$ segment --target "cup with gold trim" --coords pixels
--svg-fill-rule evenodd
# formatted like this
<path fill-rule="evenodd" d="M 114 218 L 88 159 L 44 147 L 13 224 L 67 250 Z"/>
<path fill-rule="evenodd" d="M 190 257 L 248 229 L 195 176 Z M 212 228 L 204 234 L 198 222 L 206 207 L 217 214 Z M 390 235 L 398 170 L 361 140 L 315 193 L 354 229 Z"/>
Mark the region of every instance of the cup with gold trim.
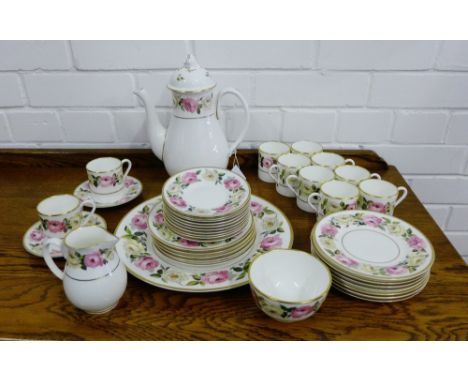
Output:
<path fill-rule="evenodd" d="M 51 196 L 43 200 L 36 206 L 44 233 L 49 238 L 55 238 L 62 239 L 68 232 L 88 223 L 88 221 L 92 218 L 96 208 L 95 202 L 89 199 L 81 202 L 76 196 L 66 194 Z M 87 217 L 83 217 L 83 206 L 90 206 L 91 210 Z"/>
<path fill-rule="evenodd" d="M 315 212 L 308 203 L 308 198 L 311 193 L 319 191 L 322 184 L 328 181 L 333 180 L 334 174 L 332 170 L 326 167 L 313 165 L 302 168 L 297 175 L 289 175 L 286 180 L 286 183 L 289 189 L 295 193 L 297 206 L 302 210 L 308 212 Z"/>
<path fill-rule="evenodd" d="M 346 159 L 342 156 L 338 154 L 330 152 L 321 152 L 313 155 L 311 159 L 312 160 L 312 164 L 321 166 L 331 168 L 332 170 L 339 166 L 345 165 L 346 164 L 355 165 L 355 162 L 351 159 Z"/>
<path fill-rule="evenodd" d="M 311 193 L 308 198 L 308 204 L 317 215 L 318 219 L 335 212 L 346 210 L 353 210 L 358 208 L 359 194 L 359 189 L 355 185 L 342 181 L 336 180 L 332 180 L 322 184 L 319 192 Z"/>
<path fill-rule="evenodd" d="M 365 168 L 360 166 L 354 165 L 342 165 L 334 168 L 335 179 L 343 181 L 353 184 L 357 186 L 361 182 L 368 179 L 381 179 L 380 175 L 376 173 L 371 173 Z"/>
<path fill-rule="evenodd" d="M 290 152 L 290 148 L 287 144 L 280 142 L 274 141 L 269 142 L 265 142 L 260 145 L 258 151 L 258 175 L 259 179 L 265 182 L 270 183 L 274 183 L 274 181 L 269 174 L 269 170 L 272 166 L 276 164 L 279 157 Z"/>
<path fill-rule="evenodd" d="M 291 152 L 304 155 L 309 157 L 310 158 L 317 153 L 322 152 L 323 150 L 322 146 L 318 143 L 310 141 L 300 141 L 293 143 L 291 146 Z"/>
<path fill-rule="evenodd" d="M 293 198 L 297 195 L 287 187 L 286 180 L 289 175 L 297 175 L 300 170 L 304 167 L 309 166 L 311 163 L 309 158 L 303 155 L 290 153 L 291 154 L 284 154 L 278 158 L 278 163 L 270 167 L 269 172 L 271 178 L 275 180 L 276 184 L 276 189 L 279 194 L 288 197 Z"/>
<path fill-rule="evenodd" d="M 359 183 L 360 201 L 360 208 L 364 210 L 368 210 L 385 213 L 391 215 L 393 215 L 395 207 L 397 207 L 406 197 L 408 193 L 407 189 L 402 186 L 398 187 L 388 181 L 375 179 L 369 179 Z"/>

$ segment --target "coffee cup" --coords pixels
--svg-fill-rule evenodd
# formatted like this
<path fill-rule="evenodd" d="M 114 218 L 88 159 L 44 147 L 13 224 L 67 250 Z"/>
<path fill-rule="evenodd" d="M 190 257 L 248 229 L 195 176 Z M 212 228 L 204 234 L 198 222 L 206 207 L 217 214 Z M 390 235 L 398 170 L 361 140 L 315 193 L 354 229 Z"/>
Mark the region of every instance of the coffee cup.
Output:
<path fill-rule="evenodd" d="M 308 199 L 308 203 L 319 219 L 332 213 L 345 210 L 352 210 L 357 209 L 359 197 L 359 189 L 354 185 L 343 181 L 335 180 L 334 180 L 323 183 L 319 192 L 315 192 L 309 195 Z"/>
<path fill-rule="evenodd" d="M 309 157 L 310 158 L 317 153 L 322 152 L 323 150 L 322 146 L 319 144 L 314 142 L 308 141 L 300 141 L 293 143 L 291 146 L 291 151 L 294 153 L 301 154 Z"/>
<path fill-rule="evenodd" d="M 375 179 L 369 179 L 359 183 L 360 201 L 360 208 L 364 210 L 370 210 L 385 213 L 391 215 L 393 215 L 395 207 L 399 205 L 406 197 L 408 192 L 406 188 L 402 186 L 398 187 L 387 181 Z"/>
<path fill-rule="evenodd" d="M 265 182 L 270 183 L 274 183 L 274 181 L 269 174 L 269 170 L 272 166 L 276 164 L 279 157 L 290 152 L 290 148 L 287 144 L 280 142 L 273 141 L 263 143 L 259 146 L 258 153 L 258 175 L 259 179 Z"/>
<path fill-rule="evenodd" d="M 126 178 L 132 166 L 131 160 L 127 159 L 122 160 L 112 157 L 99 157 L 87 163 L 86 167 L 90 188 L 93 193 L 97 195 L 108 196 L 121 192 L 124 188 Z M 127 168 L 124 174 L 123 167 L 127 163 Z"/>
<path fill-rule="evenodd" d="M 314 154 L 311 159 L 313 164 L 316 165 L 331 168 L 332 170 L 339 166 L 345 165 L 346 164 L 355 165 L 355 162 L 351 159 L 345 159 L 340 155 L 335 153 L 325 152 L 319 152 L 321 153 Z"/>
<path fill-rule="evenodd" d="M 288 197 L 294 198 L 297 195 L 289 189 L 286 183 L 286 178 L 290 175 L 297 175 L 300 169 L 304 167 L 309 166 L 311 163 L 309 158 L 303 155 L 290 153 L 291 154 L 284 154 L 278 158 L 278 163 L 270 167 L 269 172 L 270 176 L 276 183 L 276 189 L 279 194 Z"/>
<path fill-rule="evenodd" d="M 361 182 L 368 179 L 376 179 L 380 180 L 381 178 L 379 174 L 375 173 L 371 174 L 368 170 L 363 167 L 355 165 L 344 165 L 336 167 L 334 170 L 336 180 L 341 180 L 355 185 L 357 186 Z"/>

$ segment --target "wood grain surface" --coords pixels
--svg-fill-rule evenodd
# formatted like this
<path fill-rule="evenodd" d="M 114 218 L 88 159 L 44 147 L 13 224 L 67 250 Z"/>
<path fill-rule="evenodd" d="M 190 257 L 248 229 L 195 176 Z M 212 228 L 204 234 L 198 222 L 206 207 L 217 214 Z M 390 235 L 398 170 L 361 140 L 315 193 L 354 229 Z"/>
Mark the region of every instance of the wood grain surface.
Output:
<path fill-rule="evenodd" d="M 126 212 L 143 201 L 159 194 L 163 183 L 168 176 L 160 162 L 147 150 L 95 150 L 41 151 L 3 150 L 0 155 L 0 339 L 105 340 L 369 340 L 468 340 L 468 268 L 411 190 L 406 200 L 396 210 L 396 215 L 415 225 L 430 238 L 436 251 L 436 259 L 429 284 L 421 294 L 405 302 L 388 304 L 370 303 L 349 297 L 332 289 L 321 309 L 315 316 L 302 322 L 287 324 L 277 322 L 264 315 L 254 304 L 247 286 L 229 291 L 201 295 L 166 291 L 147 284 L 129 275 L 127 290 L 116 309 L 105 315 L 89 315 L 75 308 L 67 301 L 60 282 L 49 270 L 42 259 L 29 254 L 22 248 L 22 236 L 29 226 L 37 220 L 36 206 L 39 201 L 52 194 L 72 193 L 75 187 L 87 177 L 84 167 L 87 161 L 97 156 L 107 155 L 130 158 L 135 163 L 131 173 L 143 182 L 144 190 L 140 197 L 126 205 L 97 211 L 107 220 L 109 229 L 113 230 Z M 296 207 L 295 200 L 278 196 L 273 185 L 260 182 L 256 175 L 256 151 L 243 151 L 238 158 L 255 194 L 271 201 L 286 213 L 293 225 L 295 237 L 293 248 L 310 251 L 309 235 L 315 221 L 313 215 L 303 212 Z M 408 187 L 397 170 L 369 151 L 342 151 L 343 155 L 354 158 L 357 163 L 381 174 L 384 179 Z"/>

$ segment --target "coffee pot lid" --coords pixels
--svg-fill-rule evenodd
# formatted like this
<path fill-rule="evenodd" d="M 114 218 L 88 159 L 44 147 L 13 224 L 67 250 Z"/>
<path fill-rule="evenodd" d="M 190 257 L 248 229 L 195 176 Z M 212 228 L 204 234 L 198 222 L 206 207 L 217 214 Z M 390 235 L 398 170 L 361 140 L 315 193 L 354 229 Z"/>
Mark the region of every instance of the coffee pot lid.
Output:
<path fill-rule="evenodd" d="M 216 86 L 216 82 L 211 77 L 208 71 L 200 66 L 193 54 L 188 54 L 183 67 L 174 72 L 169 81 L 168 88 L 171 90 L 182 93 L 196 93 L 208 90 Z"/>

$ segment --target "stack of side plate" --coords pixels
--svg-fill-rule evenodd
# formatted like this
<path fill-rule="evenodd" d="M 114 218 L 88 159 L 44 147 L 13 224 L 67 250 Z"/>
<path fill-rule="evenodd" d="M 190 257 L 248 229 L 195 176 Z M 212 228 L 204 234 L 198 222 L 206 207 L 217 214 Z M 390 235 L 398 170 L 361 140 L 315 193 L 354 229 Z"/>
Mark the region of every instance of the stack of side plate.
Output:
<path fill-rule="evenodd" d="M 162 190 L 163 208 L 165 219 L 165 224 L 174 234 L 189 240 L 207 242 L 228 240 L 241 234 L 248 225 L 252 225 L 252 219 L 249 208 L 249 203 L 251 194 L 249 185 L 245 180 L 229 170 L 214 168 L 196 168 L 173 175 L 164 185 Z"/>
<path fill-rule="evenodd" d="M 430 242 L 425 235 L 408 223 L 395 217 L 371 211 L 358 211 L 342 211 L 326 216 L 314 226 L 311 235 L 311 242 L 312 252 L 329 266 L 333 277 L 333 286 L 340 291 L 354 297 L 373 302 L 393 302 L 406 300 L 420 293 L 428 283 L 430 276 L 431 268 L 435 258 L 434 250 Z"/>
<path fill-rule="evenodd" d="M 156 202 L 148 217 L 148 224 L 153 244 L 166 258 L 181 263 L 192 265 L 213 265 L 223 263 L 234 259 L 249 250 L 256 240 L 256 233 L 254 219 L 249 211 L 249 219 L 247 223 L 239 234 L 230 238 L 219 241 L 211 241 L 213 242 L 191 240 L 176 234 L 166 225 L 166 218 L 161 199 Z"/>

